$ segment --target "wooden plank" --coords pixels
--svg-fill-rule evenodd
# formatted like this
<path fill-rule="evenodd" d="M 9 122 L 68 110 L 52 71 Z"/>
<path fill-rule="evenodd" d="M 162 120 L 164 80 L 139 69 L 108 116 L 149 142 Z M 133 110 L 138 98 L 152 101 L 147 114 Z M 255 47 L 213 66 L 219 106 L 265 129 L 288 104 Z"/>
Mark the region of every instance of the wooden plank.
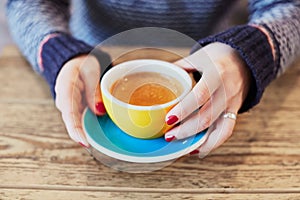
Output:
<path fill-rule="evenodd" d="M 238 164 L 227 162 L 223 157 L 219 156 L 214 159 L 208 159 L 204 162 L 197 159 L 184 158 L 161 170 L 155 172 L 135 174 L 116 171 L 92 160 L 85 152 L 72 148 L 67 155 L 64 151 L 54 150 L 43 151 L 49 155 L 39 157 L 29 151 L 18 157 L 13 157 L 9 155 L 1 159 L 0 172 L 1 181 L 0 188 L 4 185 L 23 187 L 34 185 L 47 185 L 45 186 L 58 185 L 91 186 L 104 187 L 109 186 L 118 189 L 124 187 L 131 187 L 137 189 L 142 189 L 151 188 L 153 191 L 166 188 L 175 188 L 179 191 L 183 188 L 240 188 L 244 189 L 255 188 L 270 188 L 279 189 L 299 188 L 300 181 L 299 172 L 299 166 L 289 165 L 262 164 L 258 165 L 253 164 L 249 165 L 246 161 L 242 164 Z M 271 164 L 273 156 L 251 156 L 251 160 L 257 159 L 262 160 L 269 158 Z M 284 156 L 279 156 L 279 159 L 284 159 Z M 213 162 L 218 159 L 220 162 Z M 232 160 L 237 159 L 233 156 Z M 38 149 L 35 151 L 42 151 Z"/>
<path fill-rule="evenodd" d="M 5 59 L 9 57 L 19 57 L 19 58 L 21 57 L 21 53 L 16 45 L 8 45 L 4 46 L 4 47 L 0 55 L 0 59 Z"/>
<path fill-rule="evenodd" d="M 236 200 L 253 200 L 257 199 L 274 200 L 272 199 L 281 200 L 298 200 L 300 197 L 300 193 L 286 193 L 280 194 L 276 193 L 258 194 L 245 194 L 225 193 L 221 194 L 201 193 L 159 193 L 137 192 L 118 192 L 88 191 L 78 191 L 44 190 L 25 189 L 19 190 L 4 189 L 0 191 L 0 200 L 9 200 L 14 199 L 19 200 L 23 199 L 38 200 L 42 198 L 44 200 L 52 200 L 54 196 L 56 200 L 68 199 L 79 200 L 84 199 L 89 200 L 100 199 L 120 199 L 124 200 L 135 199 L 170 199 L 179 200 L 184 199 L 189 200 L 204 199 L 202 200 L 208 199 L 221 200 L 225 199 Z"/>
<path fill-rule="evenodd" d="M 21 101 L 44 100 L 52 100 L 51 96 L 50 91 L 48 87 L 42 77 L 33 72 L 32 68 L 29 65 L 20 55 L 16 49 L 11 47 L 5 49 L 4 53 L 0 60 L 0 101 L 7 100 L 15 101 Z"/>
<path fill-rule="evenodd" d="M 0 104 L 1 115 L 0 128 L 0 176 L 3 184 L 22 185 L 40 184 L 45 185 L 72 185 L 83 186 L 87 185 L 98 186 L 149 188 L 233 188 L 285 188 L 300 187 L 300 164 L 299 160 L 300 150 L 300 143 L 293 138 L 299 138 L 299 132 L 290 130 L 294 137 L 283 134 L 270 126 L 263 123 L 252 122 L 245 124 L 238 124 L 234 136 L 224 145 L 204 160 L 187 156 L 180 159 L 163 169 L 151 173 L 131 174 L 116 171 L 97 162 L 82 148 L 69 139 L 58 113 L 52 104 L 29 104 L 25 106 L 18 104 Z M 294 114 L 287 111 L 281 123 L 287 123 Z M 240 121 L 245 121 L 249 114 L 240 117 Z M 254 127 L 254 131 L 249 130 L 249 126 Z M 257 121 L 262 118 L 259 114 Z M 269 131 L 261 133 L 264 129 Z"/>

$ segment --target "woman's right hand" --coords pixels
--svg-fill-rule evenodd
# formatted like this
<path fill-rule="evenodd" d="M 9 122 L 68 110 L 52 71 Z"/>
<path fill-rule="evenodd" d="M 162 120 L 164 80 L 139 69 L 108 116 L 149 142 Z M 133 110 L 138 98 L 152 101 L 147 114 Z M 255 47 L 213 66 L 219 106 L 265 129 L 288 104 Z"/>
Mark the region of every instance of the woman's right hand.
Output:
<path fill-rule="evenodd" d="M 76 142 L 85 147 L 89 147 L 87 140 L 82 127 L 81 120 L 82 115 L 85 108 L 87 106 L 97 115 L 102 115 L 106 113 L 102 100 L 99 83 L 100 77 L 100 65 L 98 61 L 94 56 L 90 55 L 83 55 L 74 58 L 65 63 L 58 75 L 56 81 L 55 89 L 56 95 L 56 101 L 55 99 L 56 106 L 60 111 L 68 133 L 71 138 Z"/>
<path fill-rule="evenodd" d="M 187 57 L 175 62 L 175 64 L 189 71 L 197 69 L 199 71 L 203 72 L 202 77 L 186 97 L 173 108 L 168 113 L 166 117 L 166 123 L 170 125 L 175 124 L 180 124 L 164 134 L 167 141 L 186 138 L 196 134 L 208 128 L 207 132 L 208 138 L 198 149 L 200 157 L 204 157 L 210 152 L 218 147 L 222 144 L 232 135 L 235 124 L 235 118 L 245 99 L 248 94 L 251 82 L 251 74 L 246 64 L 235 49 L 226 44 L 216 42 L 208 45 L 195 52 Z"/>

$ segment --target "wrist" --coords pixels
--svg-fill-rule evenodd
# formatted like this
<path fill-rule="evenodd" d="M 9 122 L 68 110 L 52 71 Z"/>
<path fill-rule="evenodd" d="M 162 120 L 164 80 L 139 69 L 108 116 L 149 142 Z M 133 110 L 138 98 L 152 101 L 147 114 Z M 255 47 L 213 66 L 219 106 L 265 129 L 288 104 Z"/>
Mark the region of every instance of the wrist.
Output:
<path fill-rule="evenodd" d="M 61 69 L 65 64 L 67 62 L 73 58 L 81 55 L 90 53 L 94 48 L 90 46 L 81 41 L 78 40 L 69 35 L 61 33 L 57 33 L 50 35 L 44 39 L 42 45 L 41 43 L 40 57 L 41 69 L 43 69 L 42 74 L 46 80 L 49 85 L 52 95 L 55 99 L 55 93 L 54 88 L 56 81 L 57 76 Z"/>

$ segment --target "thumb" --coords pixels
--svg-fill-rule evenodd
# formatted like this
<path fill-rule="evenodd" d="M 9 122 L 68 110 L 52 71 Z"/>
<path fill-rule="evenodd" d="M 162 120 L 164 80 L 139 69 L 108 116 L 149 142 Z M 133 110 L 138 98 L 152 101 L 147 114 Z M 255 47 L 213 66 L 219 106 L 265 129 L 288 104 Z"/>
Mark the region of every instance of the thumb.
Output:
<path fill-rule="evenodd" d="M 100 78 L 100 66 L 98 60 L 93 56 L 88 55 L 81 67 L 80 72 L 81 78 L 84 83 L 85 87 L 85 95 L 88 106 L 96 115 L 102 115 L 106 113 L 102 100 L 102 96 L 101 95 L 99 82 Z"/>
<path fill-rule="evenodd" d="M 195 71 L 195 67 L 193 65 L 189 60 L 189 58 L 190 56 L 183 58 L 178 60 L 173 63 L 174 64 L 180 67 L 189 72 Z"/>
<path fill-rule="evenodd" d="M 192 73 L 193 77 L 193 80 L 194 78 L 195 82 L 198 82 L 202 76 L 202 73 L 199 72 L 199 69 L 196 68 L 195 64 L 192 63 L 192 61 L 196 59 L 192 58 L 194 57 L 194 55 L 190 55 L 186 57 L 178 60 L 173 63 L 174 64 L 182 68 L 189 73 Z"/>
<path fill-rule="evenodd" d="M 211 66 L 213 63 L 210 57 L 204 49 L 205 48 L 203 48 L 186 57 L 183 58 L 173 63 L 175 64 L 189 72 L 198 71 L 199 71 L 203 72 L 207 66 Z"/>

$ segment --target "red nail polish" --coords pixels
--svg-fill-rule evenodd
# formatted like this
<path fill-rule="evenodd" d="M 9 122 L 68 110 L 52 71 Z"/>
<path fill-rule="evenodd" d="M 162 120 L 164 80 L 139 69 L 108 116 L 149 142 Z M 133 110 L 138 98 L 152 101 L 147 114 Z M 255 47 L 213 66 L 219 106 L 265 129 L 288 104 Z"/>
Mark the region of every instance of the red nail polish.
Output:
<path fill-rule="evenodd" d="M 190 151 L 190 155 L 198 154 L 199 152 L 199 150 L 195 149 L 197 150 L 193 150 L 191 153 Z"/>
<path fill-rule="evenodd" d="M 170 142 L 175 139 L 175 136 L 173 135 L 168 135 L 170 136 L 166 136 L 165 139 L 167 142 Z"/>
<path fill-rule="evenodd" d="M 172 125 L 173 124 L 177 121 L 178 121 L 178 117 L 174 115 L 170 115 L 172 116 L 169 116 L 166 122 L 168 125 Z"/>
<path fill-rule="evenodd" d="M 107 112 L 106 111 L 106 110 L 104 106 L 103 102 L 98 102 L 98 104 L 97 102 L 95 106 L 97 110 L 97 111 L 102 114 Z"/>
<path fill-rule="evenodd" d="M 78 142 L 82 147 L 87 148 L 89 148 L 87 146 L 80 142 Z"/>

